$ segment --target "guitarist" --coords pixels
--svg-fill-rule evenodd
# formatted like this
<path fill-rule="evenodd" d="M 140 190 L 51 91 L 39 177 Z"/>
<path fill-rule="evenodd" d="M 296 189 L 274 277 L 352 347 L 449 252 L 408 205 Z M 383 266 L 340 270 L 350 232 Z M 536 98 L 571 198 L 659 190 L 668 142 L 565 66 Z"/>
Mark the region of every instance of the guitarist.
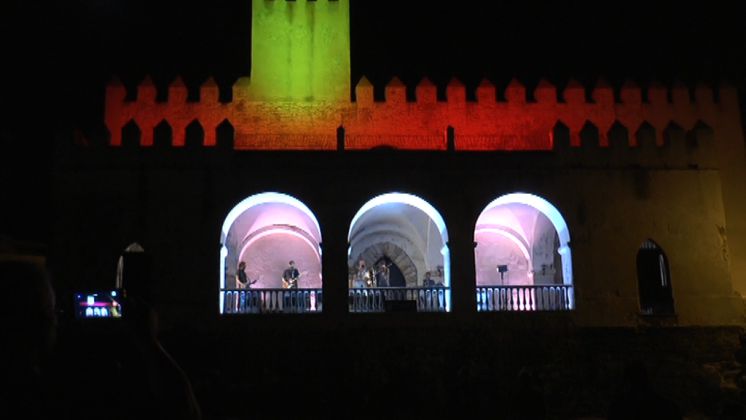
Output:
<path fill-rule="evenodd" d="M 298 278 L 301 276 L 298 270 L 295 266 L 295 261 L 291 260 L 288 268 L 284 270 L 282 277 L 283 287 L 287 289 L 298 289 Z"/>
<path fill-rule="evenodd" d="M 257 278 L 251 281 L 250 282 L 245 272 L 246 263 L 242 260 L 239 264 L 237 274 L 238 288 L 251 288 L 251 284 L 252 285 L 257 282 Z"/>

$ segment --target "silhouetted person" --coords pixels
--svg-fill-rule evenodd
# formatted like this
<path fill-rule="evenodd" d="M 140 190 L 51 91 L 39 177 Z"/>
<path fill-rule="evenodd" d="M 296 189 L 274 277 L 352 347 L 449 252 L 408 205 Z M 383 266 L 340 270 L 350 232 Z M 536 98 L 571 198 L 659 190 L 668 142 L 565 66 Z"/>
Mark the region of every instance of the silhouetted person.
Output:
<path fill-rule="evenodd" d="M 390 273 L 389 265 L 385 261 L 381 261 L 378 270 L 375 272 L 376 284 L 377 287 L 389 287 L 389 283 Z"/>
<path fill-rule="evenodd" d="M 69 396 L 72 406 L 79 415 L 86 412 L 106 413 L 106 418 L 114 420 L 152 418 L 201 419 L 200 408 L 194 395 L 190 382 L 182 370 L 161 344 L 158 337 L 158 320 L 155 312 L 140 296 L 126 296 L 122 301 L 122 318 L 97 318 L 80 320 L 65 341 L 68 345 L 67 351 L 70 359 L 68 371 L 62 374 L 71 382 Z"/>
<path fill-rule="evenodd" d="M 353 279 L 352 288 L 362 288 L 366 287 L 367 282 L 370 278 L 370 273 L 366 266 L 365 261 L 361 258 L 358 262 L 357 270 Z"/>
<path fill-rule="evenodd" d="M 158 337 L 158 319 L 157 314 L 150 305 L 137 297 L 127 298 L 125 313 L 127 328 L 133 339 L 135 353 L 122 360 L 125 371 L 124 384 L 129 387 L 129 392 L 134 391 L 137 401 L 133 401 L 135 407 L 139 406 L 147 414 L 151 414 L 158 418 L 191 419 L 201 419 L 201 411 L 190 382 L 185 373 L 162 345 Z M 132 415 L 141 414 L 133 411 Z"/>
<path fill-rule="evenodd" d="M 425 277 L 423 280 L 423 286 L 425 287 L 429 287 L 436 286 L 436 282 L 431 277 L 431 271 L 430 273 L 429 271 L 425 273 Z"/>
<path fill-rule="evenodd" d="M 683 419 L 680 411 L 676 404 L 660 395 L 650 388 L 648 381 L 647 370 L 644 364 L 640 362 L 630 362 L 625 365 L 623 381 L 621 393 L 617 396 L 610 406 L 608 413 L 608 420 L 623 419 L 654 419 L 658 420 L 677 419 Z"/>
<path fill-rule="evenodd" d="M 523 368 L 518 372 L 517 381 L 512 390 L 506 418 L 511 419 L 541 419 L 546 418 L 546 411 L 543 393 L 533 373 L 526 368 Z"/>
<path fill-rule="evenodd" d="M 46 370 L 56 339 L 57 318 L 55 312 L 55 297 L 46 271 L 35 263 L 16 261 L 2 261 L 0 265 L 0 331 L 3 335 L 0 349 L 0 413 L 6 413 L 0 417 L 9 418 L 8 414 L 24 419 L 53 418 L 53 414 L 61 408 L 59 403 L 54 400 L 54 393 Z"/>
<path fill-rule="evenodd" d="M 288 266 L 283 272 L 282 276 L 283 288 L 290 289 L 298 289 L 298 280 L 300 276 L 300 273 L 296 267 L 295 263 L 292 259 L 288 264 Z"/>
<path fill-rule="evenodd" d="M 251 288 L 251 284 L 252 285 L 258 281 L 256 279 L 250 281 L 245 271 L 246 264 L 243 260 L 239 264 L 236 276 L 239 288 Z"/>
<path fill-rule="evenodd" d="M 56 352 L 57 324 L 55 295 L 47 272 L 39 266 L 25 262 L 0 262 L 0 331 L 4 335 L 0 351 L 0 409 L 24 419 L 50 419 L 83 418 L 89 415 L 105 413 L 105 418 L 116 419 L 149 418 L 200 419 L 201 414 L 189 381 L 179 367 L 163 348 L 157 338 L 157 319 L 153 310 L 138 299 L 127 300 L 123 320 L 101 319 L 102 323 L 80 325 L 83 333 L 72 337 L 68 353 Z M 102 327 L 106 334 L 99 333 Z"/>

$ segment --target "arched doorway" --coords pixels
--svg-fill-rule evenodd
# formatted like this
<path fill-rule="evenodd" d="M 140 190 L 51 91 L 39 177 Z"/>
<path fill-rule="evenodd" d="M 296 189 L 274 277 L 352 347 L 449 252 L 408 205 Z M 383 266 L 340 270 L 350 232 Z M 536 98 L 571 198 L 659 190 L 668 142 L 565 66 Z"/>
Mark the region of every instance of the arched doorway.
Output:
<path fill-rule="evenodd" d="M 319 311 L 322 283 L 321 272 L 321 232 L 316 218 L 307 206 L 295 198 L 288 195 L 274 192 L 267 192 L 248 197 L 235 206 L 225 219 L 221 232 L 220 277 L 220 313 L 267 312 L 294 312 Z M 283 290 L 282 274 L 292 260 L 300 273 L 296 289 Z M 248 285 L 240 283 L 238 279 L 239 266 L 242 261 L 245 265 L 244 272 L 248 280 Z"/>
<path fill-rule="evenodd" d="M 521 193 L 514 193 L 501 196 L 487 205 L 478 218 L 475 228 L 475 261 L 478 311 L 524 310 L 558 310 L 574 308 L 572 268 L 569 229 L 561 214 L 551 203 L 536 195 Z"/>
<path fill-rule="evenodd" d="M 638 251 L 636 260 L 637 266 L 639 299 L 641 312 L 647 315 L 674 315 L 674 305 L 670 275 L 667 259 L 663 251 L 658 244 L 649 239 L 643 243 Z"/>
<path fill-rule="evenodd" d="M 402 308 L 412 303 L 411 310 L 424 311 L 450 311 L 450 257 L 447 244 L 448 236 L 443 218 L 435 208 L 420 197 L 403 193 L 389 193 L 375 197 L 364 204 L 352 219 L 348 236 L 349 247 L 348 256 L 350 299 L 350 310 L 354 312 L 380 312 L 386 310 L 383 300 L 403 301 Z M 374 268 L 379 266 L 381 261 L 390 262 L 389 286 L 382 287 L 359 280 L 361 271 L 357 269 L 362 261 L 370 277 L 375 277 Z M 430 272 L 438 288 L 423 283 L 426 272 Z"/>

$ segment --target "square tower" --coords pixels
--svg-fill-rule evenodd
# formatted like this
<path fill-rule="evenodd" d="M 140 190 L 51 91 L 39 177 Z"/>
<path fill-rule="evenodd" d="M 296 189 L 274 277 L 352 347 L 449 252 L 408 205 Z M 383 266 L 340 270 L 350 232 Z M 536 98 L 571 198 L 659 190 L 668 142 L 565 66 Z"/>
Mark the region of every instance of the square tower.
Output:
<path fill-rule="evenodd" d="M 349 0 L 319 0 L 315 1 L 301 0 L 253 0 L 252 15 L 252 54 L 250 83 L 247 94 L 249 100 L 268 102 L 350 102 L 350 57 Z"/>

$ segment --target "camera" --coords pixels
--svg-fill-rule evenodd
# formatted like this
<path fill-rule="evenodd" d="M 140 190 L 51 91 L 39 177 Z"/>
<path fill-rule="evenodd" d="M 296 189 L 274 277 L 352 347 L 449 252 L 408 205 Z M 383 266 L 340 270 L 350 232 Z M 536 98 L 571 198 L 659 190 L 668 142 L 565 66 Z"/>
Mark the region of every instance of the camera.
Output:
<path fill-rule="evenodd" d="M 126 295 L 123 289 L 116 289 L 112 290 L 87 292 L 80 292 L 74 293 L 73 305 L 73 310 L 76 319 L 120 319 L 124 316 L 123 304 L 125 301 Z"/>

